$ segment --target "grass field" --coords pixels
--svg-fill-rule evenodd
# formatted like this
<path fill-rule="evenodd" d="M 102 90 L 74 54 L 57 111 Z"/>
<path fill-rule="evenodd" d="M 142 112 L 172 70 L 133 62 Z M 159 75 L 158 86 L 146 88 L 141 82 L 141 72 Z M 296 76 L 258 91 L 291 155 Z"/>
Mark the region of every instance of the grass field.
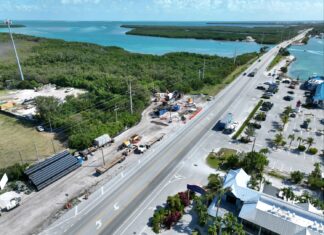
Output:
<path fill-rule="evenodd" d="M 53 140 L 53 135 L 46 133 L 40 133 L 35 130 L 35 128 L 27 124 L 23 124 L 19 121 L 15 119 L 2 114 L 0 114 L 0 168 L 6 167 L 15 163 L 19 163 L 24 162 L 30 163 L 37 160 L 36 152 L 34 144 L 35 144 L 37 149 L 39 158 L 43 158 L 53 154 L 54 152 L 53 147 L 53 143 L 56 151 L 64 149 L 62 145 L 58 140 Z"/>
<path fill-rule="evenodd" d="M 279 54 L 277 55 L 276 56 L 272 61 L 269 66 L 268 65 L 267 71 L 269 71 L 276 65 L 285 57 Z"/>
<path fill-rule="evenodd" d="M 228 157 L 237 153 L 237 151 L 233 149 L 221 148 L 217 153 L 213 152 L 211 152 L 208 156 L 206 160 L 207 163 L 211 168 L 218 169 L 220 166 Z"/>

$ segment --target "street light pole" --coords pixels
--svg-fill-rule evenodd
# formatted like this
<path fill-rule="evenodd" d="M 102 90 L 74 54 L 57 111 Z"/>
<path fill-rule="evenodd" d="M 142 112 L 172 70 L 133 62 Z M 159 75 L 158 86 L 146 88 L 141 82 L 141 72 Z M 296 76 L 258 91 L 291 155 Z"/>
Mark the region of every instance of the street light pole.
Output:
<path fill-rule="evenodd" d="M 19 71 L 21 78 L 22 82 L 24 79 L 24 77 L 20 63 L 20 62 L 16 48 L 12 34 L 10 26 L 12 23 L 12 21 L 7 19 L 6 21 L 5 19 L 5 23 L 8 27 L 9 33 L 11 39 L 15 54 L 17 63 L 18 65 Z"/>

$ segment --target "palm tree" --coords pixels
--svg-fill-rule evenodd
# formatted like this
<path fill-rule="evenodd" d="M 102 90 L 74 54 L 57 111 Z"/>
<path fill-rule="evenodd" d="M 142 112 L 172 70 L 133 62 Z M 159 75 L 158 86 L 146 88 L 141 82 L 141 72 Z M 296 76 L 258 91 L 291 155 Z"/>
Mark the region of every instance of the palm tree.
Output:
<path fill-rule="evenodd" d="M 289 116 L 293 111 L 293 108 L 290 106 L 286 106 L 288 107 L 285 107 L 284 113 Z"/>
<path fill-rule="evenodd" d="M 283 125 L 282 129 L 283 131 L 286 125 L 289 121 L 289 116 L 285 114 L 281 116 L 281 120 Z"/>
<path fill-rule="evenodd" d="M 287 187 L 289 188 L 284 188 L 281 190 L 283 193 L 283 195 L 284 199 L 288 201 L 289 200 L 293 200 L 295 197 L 294 193 L 291 187 Z"/>
<path fill-rule="evenodd" d="M 270 152 L 268 148 L 263 148 L 259 150 L 259 153 L 266 155 L 267 154 Z"/>
<path fill-rule="evenodd" d="M 312 145 L 313 143 L 314 145 L 314 138 L 310 137 L 308 137 L 305 141 L 308 145 L 308 149 L 306 150 L 310 150 L 309 149 Z"/>
<path fill-rule="evenodd" d="M 249 141 L 251 140 L 249 139 L 255 135 L 255 128 L 253 126 L 249 125 L 245 131 L 245 135 L 246 134 Z"/>
<path fill-rule="evenodd" d="M 275 144 L 276 148 L 277 148 L 282 145 L 282 144 L 284 141 L 283 135 L 280 133 L 281 134 L 276 134 L 274 139 L 273 142 Z"/>
<path fill-rule="evenodd" d="M 297 136 L 297 141 L 299 142 L 298 146 L 300 146 L 302 141 L 303 141 L 303 138 L 299 136 L 298 138 Z"/>
<path fill-rule="evenodd" d="M 289 150 L 291 147 L 292 143 L 295 139 L 295 135 L 294 134 L 290 134 L 288 137 L 289 140 L 290 138 Z"/>

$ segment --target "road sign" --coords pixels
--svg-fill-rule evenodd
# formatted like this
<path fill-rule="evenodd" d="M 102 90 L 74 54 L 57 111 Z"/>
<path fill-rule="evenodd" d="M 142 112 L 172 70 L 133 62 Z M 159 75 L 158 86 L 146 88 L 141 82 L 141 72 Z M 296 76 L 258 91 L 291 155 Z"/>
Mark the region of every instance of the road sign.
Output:
<path fill-rule="evenodd" d="M 199 194 L 203 195 L 207 192 L 201 187 L 196 185 L 191 185 L 187 184 L 187 189 L 194 192 L 199 193 Z"/>
<path fill-rule="evenodd" d="M 8 181 L 8 177 L 7 177 L 6 173 L 5 173 L 2 178 L 0 182 L 0 189 L 2 190 L 5 186 Z"/>

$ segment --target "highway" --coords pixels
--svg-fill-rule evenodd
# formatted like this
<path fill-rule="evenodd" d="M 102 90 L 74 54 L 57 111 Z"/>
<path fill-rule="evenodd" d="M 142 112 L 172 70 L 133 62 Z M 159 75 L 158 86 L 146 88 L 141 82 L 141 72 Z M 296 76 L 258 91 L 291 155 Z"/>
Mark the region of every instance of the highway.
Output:
<path fill-rule="evenodd" d="M 247 92 L 251 87 L 255 87 L 258 82 L 258 77 L 263 76 L 267 67 L 278 52 L 280 47 L 285 47 L 293 41 L 289 40 L 271 49 L 252 65 L 247 69 L 246 74 L 257 68 L 258 72 L 254 78 L 241 75 L 233 82 L 217 95 L 213 101 L 194 119 L 180 129 L 172 136 L 170 136 L 146 156 L 146 160 L 133 167 L 134 169 L 120 178 L 116 182 L 104 196 L 101 200 L 93 204 L 90 210 L 75 216 L 72 220 L 64 223 L 59 227 L 57 226 L 44 232 L 44 234 L 105 234 L 109 235 L 114 234 L 120 234 L 118 231 L 124 224 L 131 215 L 172 171 L 181 164 L 187 164 L 183 160 L 190 150 L 198 147 L 197 144 L 204 136 L 216 123 L 220 119 L 225 115 L 228 108 L 236 104 L 244 103 L 243 94 Z M 240 105 L 235 112 L 246 111 L 240 110 Z M 304 33 L 296 38 L 294 40 L 303 37 Z"/>

